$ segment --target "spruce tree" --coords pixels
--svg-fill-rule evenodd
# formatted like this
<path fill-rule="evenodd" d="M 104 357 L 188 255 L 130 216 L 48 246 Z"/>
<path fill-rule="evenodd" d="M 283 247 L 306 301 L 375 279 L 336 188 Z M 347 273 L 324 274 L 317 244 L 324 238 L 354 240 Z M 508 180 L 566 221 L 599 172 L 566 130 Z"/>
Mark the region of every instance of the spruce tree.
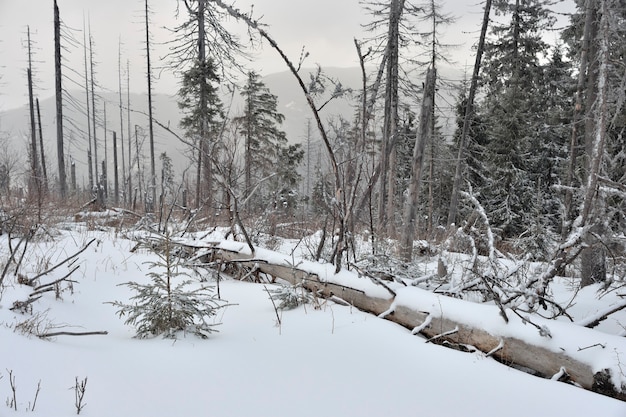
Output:
<path fill-rule="evenodd" d="M 278 104 L 277 97 L 270 92 L 256 72 L 249 72 L 246 84 L 243 88 L 241 94 L 245 101 L 243 115 L 235 119 L 241 127 L 239 132 L 244 138 L 244 186 L 246 194 L 250 194 L 255 187 L 267 177 L 272 176 L 271 180 L 261 186 L 261 192 L 256 192 L 251 202 L 253 208 L 267 207 L 266 197 L 272 199 L 274 207 L 286 196 L 294 192 L 297 188 L 298 177 L 295 170 L 303 158 L 303 154 L 298 145 L 289 146 L 285 132 L 280 127 L 284 120 L 284 116 L 277 110 Z"/>
<path fill-rule="evenodd" d="M 552 18 L 546 7 L 547 2 L 543 0 L 516 0 L 512 2 L 496 2 L 496 14 L 505 15 L 510 19 L 506 24 L 494 26 L 492 30 L 493 38 L 486 43 L 484 70 L 484 99 L 482 111 L 487 124 L 488 138 L 485 148 L 486 164 L 488 168 L 486 186 L 479 190 L 493 227 L 499 232 L 502 238 L 515 238 L 524 234 L 535 217 L 532 203 L 537 200 L 538 187 L 533 161 L 539 155 L 545 153 L 543 140 L 533 141 L 537 131 L 544 125 L 541 92 L 543 81 L 543 66 L 540 59 L 548 52 L 548 46 L 542 38 L 542 31 L 552 26 Z"/>
<path fill-rule="evenodd" d="M 178 105 L 184 115 L 180 121 L 180 125 L 189 141 L 197 166 L 197 174 L 198 188 L 201 181 L 210 182 L 213 153 L 216 148 L 218 134 L 223 116 L 222 104 L 215 84 L 219 83 L 219 78 L 216 74 L 213 61 L 209 59 L 203 62 L 197 61 L 186 71 L 182 75 L 181 86 L 178 92 L 179 98 Z M 201 201 L 196 201 L 196 206 L 200 205 Z M 197 193 L 197 197 L 202 196 Z"/>

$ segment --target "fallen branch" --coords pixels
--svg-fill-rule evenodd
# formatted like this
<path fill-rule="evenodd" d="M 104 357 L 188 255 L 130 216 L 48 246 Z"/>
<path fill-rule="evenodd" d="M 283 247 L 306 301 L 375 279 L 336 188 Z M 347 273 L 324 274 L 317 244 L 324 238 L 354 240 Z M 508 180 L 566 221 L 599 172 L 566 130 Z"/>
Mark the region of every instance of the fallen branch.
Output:
<path fill-rule="evenodd" d="M 12 306 L 8 309 L 12 311 L 13 311 L 17 310 L 23 313 L 27 312 L 30 305 L 31 304 L 40 298 L 42 297 L 40 295 L 39 297 L 31 298 L 25 301 L 15 301 Z"/>
<path fill-rule="evenodd" d="M 616 305 L 608 308 L 600 312 L 594 316 L 589 317 L 577 322 L 576 324 L 589 328 L 593 328 L 600 324 L 604 320 L 608 318 L 608 316 L 625 308 L 626 308 L 626 299 Z"/>
<path fill-rule="evenodd" d="M 53 271 L 62 265 L 81 254 L 83 252 L 97 239 L 94 238 L 88 242 L 84 247 L 77 252 L 70 256 L 65 259 L 51 268 L 43 272 L 32 278 L 28 280 L 28 285 L 33 286 L 35 281 L 41 277 Z"/>
<path fill-rule="evenodd" d="M 50 290 L 45 288 L 47 287 L 51 287 L 56 284 L 65 280 L 74 272 L 78 269 L 79 269 L 79 266 L 75 266 L 70 272 L 63 277 L 49 283 L 44 284 L 40 285 L 34 289 L 34 292 L 30 294 L 31 297 L 39 293 L 48 291 Z M 75 283 L 78 281 L 69 281 Z"/>
<path fill-rule="evenodd" d="M 100 335 L 108 335 L 108 331 L 100 331 L 82 332 L 78 332 L 58 331 L 60 332 L 55 332 L 45 333 L 37 335 L 40 338 L 45 338 L 58 336 L 62 335 L 73 336 L 77 336 Z"/>
<path fill-rule="evenodd" d="M 454 329 L 438 334 L 426 340 L 426 343 L 432 342 L 441 338 L 442 338 L 458 333 L 459 329 L 459 328 L 457 325 Z"/>
<path fill-rule="evenodd" d="M 500 341 L 498 345 L 493 349 L 486 353 L 485 357 L 489 357 L 491 356 L 500 350 L 504 348 L 504 343 L 503 339 L 500 339 Z"/>
<path fill-rule="evenodd" d="M 433 318 L 432 314 L 429 314 L 423 322 L 419 325 L 413 328 L 411 332 L 414 336 L 420 333 L 432 323 Z"/>

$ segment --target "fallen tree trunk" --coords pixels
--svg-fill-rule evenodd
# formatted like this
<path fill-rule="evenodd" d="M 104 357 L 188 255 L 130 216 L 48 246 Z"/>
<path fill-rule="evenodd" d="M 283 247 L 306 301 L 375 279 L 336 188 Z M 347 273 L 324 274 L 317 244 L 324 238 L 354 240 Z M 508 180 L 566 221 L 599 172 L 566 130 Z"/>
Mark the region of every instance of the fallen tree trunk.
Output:
<path fill-rule="evenodd" d="M 572 324 L 546 320 L 539 332 L 523 318 L 505 324 L 495 306 L 476 304 L 435 294 L 416 288 L 397 288 L 398 295 L 394 297 L 373 296 L 361 288 L 365 280 L 356 279 L 353 287 L 323 279 L 306 268 L 286 264 L 280 265 L 274 260 L 270 261 L 231 249 L 215 248 L 212 256 L 226 263 L 235 262 L 293 284 L 300 284 L 317 295 L 328 298 L 339 298 L 359 309 L 392 321 L 423 335 L 430 341 L 459 348 L 479 350 L 505 364 L 529 371 L 539 376 L 569 382 L 588 390 L 626 401 L 626 386 L 622 383 L 618 386 L 613 382 L 621 380 L 611 373 L 609 367 L 596 369 L 589 365 L 589 361 L 580 360 L 585 349 L 603 349 L 595 355 L 594 367 L 598 367 L 597 363 L 619 363 L 618 348 L 608 349 L 611 343 L 622 348 L 626 347 L 625 339 L 601 333 Z M 597 341 L 582 347 L 564 343 L 567 339 L 553 338 L 550 328 L 555 335 L 574 332 L 583 336 L 575 342 Z M 488 323 L 472 323 L 472 310 L 477 312 L 476 316 L 494 318 Z M 603 344 L 596 340 L 612 340 Z M 597 362 L 599 355 L 603 359 Z"/>

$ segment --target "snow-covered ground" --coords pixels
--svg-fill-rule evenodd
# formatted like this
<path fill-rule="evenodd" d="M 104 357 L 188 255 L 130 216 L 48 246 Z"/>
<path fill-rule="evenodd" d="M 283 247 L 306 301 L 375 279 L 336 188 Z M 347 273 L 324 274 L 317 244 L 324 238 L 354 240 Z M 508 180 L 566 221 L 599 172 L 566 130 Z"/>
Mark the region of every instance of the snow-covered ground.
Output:
<path fill-rule="evenodd" d="M 26 300 L 32 288 L 20 285 L 9 275 L 0 302 L 0 416 L 22 415 L 65 416 L 76 414 L 74 384 L 87 378 L 82 416 L 170 417 L 175 416 L 423 416 L 581 416 L 626 417 L 626 403 L 562 383 L 541 379 L 507 367 L 480 353 L 463 353 L 424 342 L 422 338 L 393 323 L 332 302 L 322 302 L 318 309 L 310 305 L 282 312 L 280 326 L 264 285 L 226 279 L 220 282 L 221 296 L 230 304 L 218 314 L 219 331 L 206 340 L 189 335 L 175 339 L 133 339 L 134 329 L 124 324 L 109 301 L 127 301 L 133 292 L 120 284 L 130 281 L 147 282 L 147 261 L 155 260 L 155 255 L 143 250 L 131 252 L 136 243 L 110 231 L 89 231 L 74 226 L 52 240 L 30 244 L 21 272 L 31 276 L 73 254 L 92 238 L 98 239 L 72 264 L 80 268 L 72 274 L 73 290 L 64 285 L 60 300 L 50 291 L 33 305 L 33 312 L 43 319 L 42 326 L 63 326 L 66 331 L 108 331 L 108 335 L 60 336 L 45 340 L 15 332 L 15 326 L 34 316 L 9 310 L 15 300 Z M 65 265 L 40 279 L 43 284 L 68 274 L 71 266 Z M 0 236 L 0 265 L 6 261 L 6 236 Z M 13 396 L 9 374 L 14 378 L 17 412 L 10 406 Z M 33 405 L 39 381 L 40 385 L 34 412 Z M 565 282 L 558 288 L 569 289 Z"/>

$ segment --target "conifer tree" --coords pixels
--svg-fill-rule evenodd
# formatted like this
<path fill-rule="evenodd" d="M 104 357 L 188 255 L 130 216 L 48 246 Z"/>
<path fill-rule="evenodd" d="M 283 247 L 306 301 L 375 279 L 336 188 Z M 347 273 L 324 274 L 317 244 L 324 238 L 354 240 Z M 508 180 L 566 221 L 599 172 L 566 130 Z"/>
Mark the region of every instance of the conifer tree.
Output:
<path fill-rule="evenodd" d="M 220 126 L 220 121 L 223 117 L 222 103 L 218 93 L 218 89 L 215 85 L 219 80 L 212 59 L 203 62 L 196 60 L 188 70 L 182 74 L 181 85 L 178 93 L 179 97 L 178 105 L 184 115 L 180 122 L 180 126 L 185 130 L 185 134 L 196 158 L 197 168 L 197 181 L 201 181 L 204 171 L 204 180 L 210 184 L 206 177 L 211 175 L 211 152 L 215 147 Z M 196 201 L 196 205 L 200 206 L 200 201 Z"/>
<path fill-rule="evenodd" d="M 244 186 L 247 195 L 255 188 L 258 182 L 271 175 L 277 176 L 268 183 L 271 187 L 265 190 L 276 197 L 276 193 L 283 195 L 290 192 L 283 188 L 295 187 L 298 179 L 295 169 L 302 159 L 303 153 L 298 146 L 289 146 L 285 132 L 279 128 L 285 118 L 277 109 L 278 104 L 277 97 L 270 92 L 257 73 L 249 71 L 247 81 L 241 93 L 245 100 L 244 115 L 235 119 L 241 126 L 240 133 L 244 138 Z M 261 203 L 258 197 L 253 200 Z"/>
<path fill-rule="evenodd" d="M 543 82 L 543 68 L 539 58 L 548 51 L 548 46 L 542 38 L 542 31 L 553 23 L 544 0 L 516 0 L 512 2 L 496 2 L 496 12 L 508 16 L 510 20 L 505 24 L 492 27 L 493 39 L 486 43 L 484 71 L 484 95 L 483 111 L 488 130 L 488 140 L 485 147 L 488 179 L 484 188 L 480 191 L 492 225 L 504 239 L 522 235 L 531 220 L 532 207 L 529 203 L 536 200 L 537 184 L 533 177 L 531 160 L 537 155 L 543 153 L 543 149 L 532 149 L 533 144 L 543 147 L 545 142 L 535 143 L 530 139 L 543 123 L 543 112 L 539 93 Z"/>

